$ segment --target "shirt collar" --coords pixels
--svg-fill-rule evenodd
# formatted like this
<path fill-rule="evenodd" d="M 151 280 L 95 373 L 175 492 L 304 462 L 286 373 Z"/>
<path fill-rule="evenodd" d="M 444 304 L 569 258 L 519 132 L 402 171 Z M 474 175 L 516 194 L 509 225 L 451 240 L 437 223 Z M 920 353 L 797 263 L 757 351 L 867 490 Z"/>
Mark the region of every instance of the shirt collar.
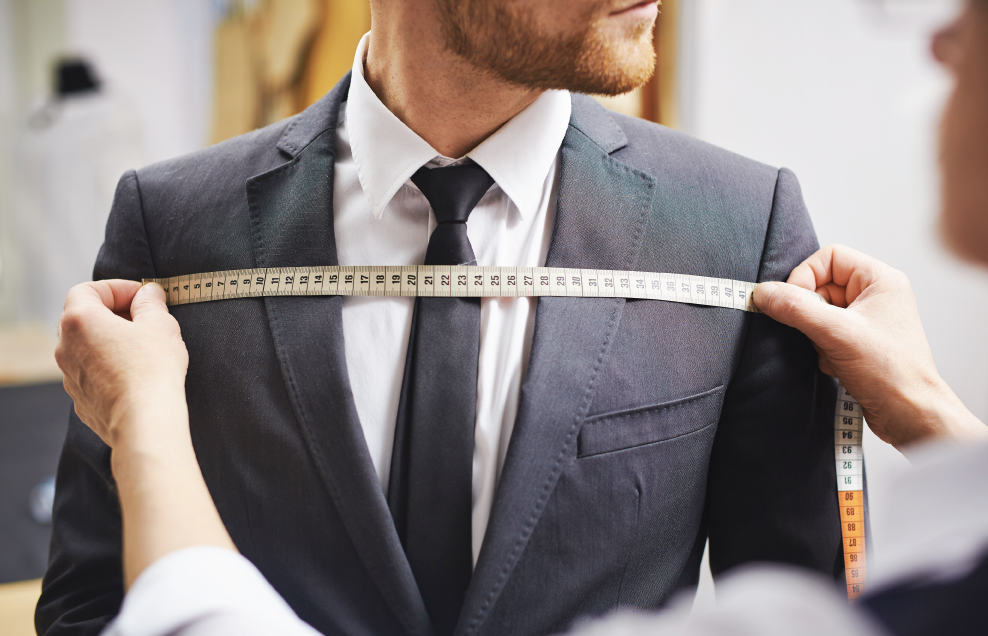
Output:
<path fill-rule="evenodd" d="M 346 109 L 346 123 L 352 154 L 361 186 L 373 214 L 379 219 L 396 193 L 420 167 L 434 160 L 441 164 L 449 164 L 449 159 L 443 157 L 428 143 L 397 118 L 379 99 L 364 79 L 364 57 L 370 33 L 363 36 L 356 50 Z M 567 130 L 571 112 L 571 99 L 567 91 L 547 91 L 483 142 L 466 155 L 486 170 L 523 216 L 536 213 L 543 194 L 544 183 Z"/>

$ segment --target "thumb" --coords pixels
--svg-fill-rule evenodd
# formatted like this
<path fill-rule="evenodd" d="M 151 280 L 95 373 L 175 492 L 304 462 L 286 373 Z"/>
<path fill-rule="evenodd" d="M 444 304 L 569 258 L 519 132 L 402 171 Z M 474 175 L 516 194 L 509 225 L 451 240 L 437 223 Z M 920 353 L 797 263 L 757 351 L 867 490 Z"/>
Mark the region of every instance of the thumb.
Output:
<path fill-rule="evenodd" d="M 153 319 L 160 314 L 168 314 L 168 310 L 166 304 L 166 295 L 162 287 L 156 283 L 150 283 L 141 287 L 136 293 L 132 301 L 130 310 L 131 318 L 134 322 L 142 322 Z"/>
<path fill-rule="evenodd" d="M 753 301 L 763 313 L 779 322 L 801 331 L 815 343 L 825 348 L 832 343 L 839 332 L 839 327 L 844 318 L 842 310 L 827 303 L 818 295 L 804 288 L 781 282 L 766 282 L 757 286 L 753 295 Z"/>

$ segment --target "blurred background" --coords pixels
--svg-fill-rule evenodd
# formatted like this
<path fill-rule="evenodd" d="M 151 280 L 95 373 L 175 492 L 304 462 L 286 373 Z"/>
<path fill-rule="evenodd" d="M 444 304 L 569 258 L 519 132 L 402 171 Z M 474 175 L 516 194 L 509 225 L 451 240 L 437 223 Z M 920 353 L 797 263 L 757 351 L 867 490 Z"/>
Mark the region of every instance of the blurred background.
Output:
<path fill-rule="evenodd" d="M 47 555 L 53 476 L 70 406 L 52 357 L 55 325 L 68 288 L 90 278 L 117 179 L 124 170 L 186 153 L 292 115 L 318 99 L 350 68 L 356 43 L 370 25 L 366 0 L 0 0 L 0 633 L 32 634 L 31 613 Z M 841 241 L 903 269 L 912 280 L 939 370 L 973 412 L 988 420 L 988 332 L 980 328 L 988 308 L 988 275 L 952 260 L 939 243 L 935 221 L 937 206 L 936 129 L 950 80 L 929 57 L 929 34 L 957 13 L 959 0 L 665 0 L 655 38 L 659 71 L 648 85 L 628 95 L 602 100 L 609 108 L 664 124 L 760 161 L 793 169 L 801 181 L 821 244 Z M 900 455 L 873 438 L 865 438 L 872 506 L 904 463 Z M 709 576 L 703 577 L 697 604 L 714 598 Z"/>

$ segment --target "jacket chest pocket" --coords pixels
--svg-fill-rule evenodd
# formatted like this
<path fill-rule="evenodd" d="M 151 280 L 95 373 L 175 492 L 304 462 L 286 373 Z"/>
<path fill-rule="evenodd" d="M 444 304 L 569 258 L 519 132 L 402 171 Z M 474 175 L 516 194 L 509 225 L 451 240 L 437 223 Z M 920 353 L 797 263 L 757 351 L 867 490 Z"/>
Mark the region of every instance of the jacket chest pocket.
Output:
<path fill-rule="evenodd" d="M 577 452 L 579 459 L 670 440 L 700 430 L 718 422 L 725 388 L 721 385 L 695 395 L 654 405 L 591 416 L 585 421 L 578 437 Z"/>

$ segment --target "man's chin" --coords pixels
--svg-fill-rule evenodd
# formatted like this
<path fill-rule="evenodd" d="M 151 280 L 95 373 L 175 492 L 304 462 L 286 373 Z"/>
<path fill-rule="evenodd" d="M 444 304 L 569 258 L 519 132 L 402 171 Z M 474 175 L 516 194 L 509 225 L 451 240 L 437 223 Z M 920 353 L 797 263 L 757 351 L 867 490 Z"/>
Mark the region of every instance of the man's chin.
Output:
<path fill-rule="evenodd" d="M 625 94 L 645 84 L 652 76 L 655 69 L 656 57 L 650 44 L 645 50 L 641 47 L 609 49 L 591 59 L 586 60 L 580 73 L 574 74 L 573 85 L 564 87 L 575 92 L 611 96 Z"/>
<path fill-rule="evenodd" d="M 459 0 L 443 0 L 445 9 L 442 13 L 446 48 L 480 71 L 517 86 L 541 91 L 559 89 L 580 93 L 606 95 L 619 95 L 635 89 L 649 80 L 655 68 L 655 54 L 652 42 L 653 20 L 636 19 L 632 10 L 624 19 L 609 22 L 606 17 L 589 22 L 584 32 L 562 36 L 541 34 L 526 17 L 501 6 L 501 13 L 494 11 L 501 3 L 478 0 L 477 11 L 465 11 Z M 506 28 L 504 23 L 510 23 L 512 28 Z"/>

